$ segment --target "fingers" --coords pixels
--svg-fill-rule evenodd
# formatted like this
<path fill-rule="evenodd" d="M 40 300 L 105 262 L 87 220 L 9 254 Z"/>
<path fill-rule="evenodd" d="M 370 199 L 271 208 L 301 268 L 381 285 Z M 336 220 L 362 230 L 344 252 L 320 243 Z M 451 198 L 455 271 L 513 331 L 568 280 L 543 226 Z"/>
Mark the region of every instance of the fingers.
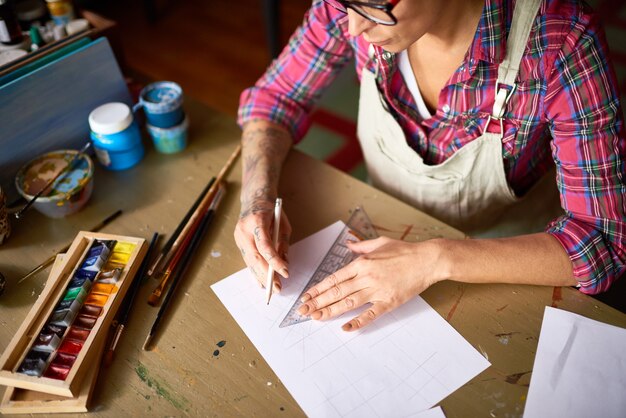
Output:
<path fill-rule="evenodd" d="M 268 265 L 264 258 L 256 250 L 253 238 L 248 235 L 236 233 L 236 241 L 245 263 L 261 286 L 264 287 Z"/>
<path fill-rule="evenodd" d="M 288 268 L 287 255 L 292 229 L 287 217 L 283 214 L 281 217 L 279 230 L 278 241 L 274 245 L 276 257 L 266 261 L 281 275 L 286 278 L 289 276 Z"/>
<path fill-rule="evenodd" d="M 309 301 L 301 306 L 298 311 L 301 315 L 307 315 L 316 320 L 326 320 L 337 316 L 366 304 L 370 299 L 372 293 L 370 289 L 359 289 L 358 285 L 353 281 L 349 281 L 343 283 L 336 287 L 332 288 L 318 297 Z"/>
<path fill-rule="evenodd" d="M 278 243 L 278 253 L 283 260 L 288 264 L 287 260 L 287 256 L 291 234 L 292 232 L 292 228 L 288 219 L 283 212 L 281 217 L 281 221 L 279 238 Z"/>
<path fill-rule="evenodd" d="M 347 241 L 346 244 L 350 250 L 354 252 L 354 253 L 363 254 L 369 253 L 377 249 L 386 244 L 390 240 L 386 237 L 380 237 L 375 239 L 360 241 Z"/>
<path fill-rule="evenodd" d="M 276 247 L 270 237 L 272 218 L 272 213 L 268 211 L 259 212 L 245 216 L 239 220 L 234 233 L 235 239 L 245 262 L 261 286 L 265 287 L 268 271 L 270 264 L 277 274 L 273 274 L 274 291 L 279 292 L 281 288 L 280 275 L 288 277 L 288 265 L 286 259 L 291 231 L 291 227 L 286 216 L 282 216 L 279 231 L 279 239 Z"/>
<path fill-rule="evenodd" d="M 342 330 L 347 331 L 355 331 L 362 328 L 366 326 L 382 315 L 390 310 L 389 306 L 382 303 L 374 303 L 368 308 L 359 315 L 348 322 L 342 326 Z"/>
<path fill-rule="evenodd" d="M 357 272 L 353 262 L 338 270 L 304 293 L 301 299 L 302 302 L 306 302 L 317 297 L 337 285 L 356 276 Z"/>

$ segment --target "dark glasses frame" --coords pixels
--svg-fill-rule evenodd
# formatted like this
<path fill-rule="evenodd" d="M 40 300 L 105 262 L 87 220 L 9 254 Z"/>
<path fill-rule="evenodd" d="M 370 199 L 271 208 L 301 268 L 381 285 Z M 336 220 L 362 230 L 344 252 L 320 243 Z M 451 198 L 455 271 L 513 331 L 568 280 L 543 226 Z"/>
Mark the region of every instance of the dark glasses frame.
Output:
<path fill-rule="evenodd" d="M 338 10 L 347 13 L 347 9 L 351 9 L 363 17 L 377 24 L 388 26 L 392 26 L 397 24 L 397 18 L 393 15 L 392 10 L 400 0 L 391 0 L 384 2 L 363 1 L 353 0 L 323 0 L 328 4 Z M 364 7 L 371 8 L 384 12 L 390 20 L 383 20 L 368 14 L 361 8 Z"/>

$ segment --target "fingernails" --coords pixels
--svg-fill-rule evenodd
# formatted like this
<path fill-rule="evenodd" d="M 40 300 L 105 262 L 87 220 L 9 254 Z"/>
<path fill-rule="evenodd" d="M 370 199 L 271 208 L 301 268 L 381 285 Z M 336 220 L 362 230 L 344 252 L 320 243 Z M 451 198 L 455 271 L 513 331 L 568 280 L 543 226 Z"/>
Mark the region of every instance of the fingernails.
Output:
<path fill-rule="evenodd" d="M 298 313 L 302 315 L 306 315 L 307 314 L 309 310 L 309 306 L 305 304 L 306 305 L 302 305 L 298 310 Z"/>
<path fill-rule="evenodd" d="M 288 270 L 285 268 L 281 268 L 279 272 L 282 277 L 287 278 L 288 278 L 289 274 Z"/>
<path fill-rule="evenodd" d="M 344 331 L 348 331 L 352 330 L 352 325 L 350 322 L 345 324 L 342 327 L 342 328 Z"/>
<path fill-rule="evenodd" d="M 300 301 L 304 303 L 305 303 L 312 298 L 311 297 L 308 293 L 306 293 L 301 297 Z"/>
<path fill-rule="evenodd" d="M 281 286 L 280 284 L 275 282 L 273 285 L 273 292 L 275 293 L 279 293 L 281 290 Z"/>
<path fill-rule="evenodd" d="M 315 320 L 319 320 L 322 316 L 322 313 L 319 311 L 314 312 L 311 316 L 311 318 Z"/>

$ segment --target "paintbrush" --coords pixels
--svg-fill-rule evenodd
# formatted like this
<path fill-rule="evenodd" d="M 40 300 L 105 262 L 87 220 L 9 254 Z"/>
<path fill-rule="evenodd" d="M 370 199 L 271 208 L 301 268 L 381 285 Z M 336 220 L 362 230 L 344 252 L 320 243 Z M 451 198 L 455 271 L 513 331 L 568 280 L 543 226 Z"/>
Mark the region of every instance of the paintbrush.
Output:
<path fill-rule="evenodd" d="M 104 364 L 107 368 L 111 363 L 113 359 L 115 350 L 128 319 L 129 313 L 147 270 L 151 256 L 155 249 L 159 234 L 156 231 L 153 236 L 144 259 L 136 276 L 131 284 L 129 291 L 124 300 L 118 314 L 118 318 L 116 328 L 112 337 L 110 346 L 104 357 Z"/>
<path fill-rule="evenodd" d="M 152 326 L 143 346 L 143 350 L 148 350 L 151 346 L 152 340 L 175 292 L 178 285 L 185 274 L 192 258 L 195 252 L 207 230 L 222 199 L 225 189 L 221 181 L 218 185 L 218 190 L 215 197 L 207 211 L 203 215 L 197 228 L 182 258 L 180 263 L 173 276 L 172 283 L 158 312 L 155 320 Z"/>
<path fill-rule="evenodd" d="M 56 253 L 47 259 L 28 273 L 17 282 L 18 284 L 22 282 L 36 274 L 40 271 L 44 269 L 48 266 L 53 263 L 57 255 L 67 252 L 71 245 L 71 243 L 64 247 Z M 117 211 L 90 229 L 88 230 L 92 232 L 97 232 L 115 219 L 122 214 L 122 210 L 117 210 Z"/>
<path fill-rule="evenodd" d="M 14 214 L 15 218 L 20 219 L 23 215 L 35 202 L 56 180 L 67 173 L 73 168 L 75 163 L 79 158 L 91 146 L 91 142 L 89 141 L 73 156 L 65 167 L 61 170 L 51 179 L 46 183 L 42 189 L 38 192 L 19 210 Z"/>
<path fill-rule="evenodd" d="M 191 240 L 200 223 L 200 219 L 196 219 L 195 223 L 188 230 L 185 235 L 179 234 L 179 238 L 182 240 L 177 247 L 176 253 L 165 258 L 162 260 L 166 260 L 167 266 L 163 272 L 159 271 L 160 277 L 159 283 L 147 300 L 151 306 L 157 306 L 164 291 L 168 285 L 172 275 Z M 210 197 L 210 201 L 212 202 L 216 192 L 215 189 Z"/>
<path fill-rule="evenodd" d="M 172 274 L 179 262 L 199 225 L 196 225 L 187 235 L 183 243 L 179 248 L 175 255 L 170 260 L 165 271 L 161 275 L 159 283 L 147 300 L 151 306 L 157 306 L 163 292 L 169 283 Z"/>
<path fill-rule="evenodd" d="M 160 263 L 163 257 L 170 249 L 184 227 L 202 200 L 203 198 L 215 181 L 215 177 L 213 177 L 206 186 L 203 190 L 198 196 L 196 200 L 192 206 L 188 211 L 185 216 L 179 224 L 174 232 L 165 244 L 155 259 L 152 265 L 148 271 L 148 276 L 152 276 L 155 271 L 160 267 Z"/>
<path fill-rule="evenodd" d="M 210 205 L 218 185 L 223 179 L 226 173 L 239 155 L 241 151 L 241 144 L 239 144 L 217 176 L 215 180 L 192 215 L 187 222 L 177 238 L 174 242 L 169 250 L 163 257 L 161 260 L 161 265 L 166 265 L 169 261 L 176 253 L 187 235 L 196 223 L 196 221 L 200 218 L 201 214 L 206 213 L 207 207 Z M 153 270 L 152 275 L 159 271 L 157 270 Z"/>

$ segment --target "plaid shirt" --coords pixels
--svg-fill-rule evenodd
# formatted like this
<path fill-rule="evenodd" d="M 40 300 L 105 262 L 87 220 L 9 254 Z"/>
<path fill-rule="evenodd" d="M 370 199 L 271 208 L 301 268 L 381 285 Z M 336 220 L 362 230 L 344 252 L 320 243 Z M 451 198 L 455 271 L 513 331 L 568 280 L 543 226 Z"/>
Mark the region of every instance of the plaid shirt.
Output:
<path fill-rule="evenodd" d="M 584 293 L 598 293 L 606 290 L 626 270 L 626 187 L 624 182 L 626 150 L 625 132 L 616 79 L 608 58 L 607 44 L 597 19 L 586 5 L 575 0 L 544 0 L 522 59 L 517 86 L 504 115 L 503 158 L 508 182 L 518 195 L 522 195 L 556 164 L 556 179 L 565 215 L 553 220 L 545 229 L 564 246 L 572 261 L 575 275 Z M 403 128 L 409 145 L 429 164 L 439 164 L 480 135 L 493 106 L 498 65 L 506 54 L 506 39 L 512 18 L 514 0 L 486 0 L 477 32 L 461 66 L 457 69 L 441 92 L 436 113 L 425 121 L 419 117 L 414 100 L 401 75 L 394 55 L 375 48 L 381 65 L 377 82 L 397 120 Z M 360 37 L 352 38 L 348 33 L 347 16 L 322 2 L 316 2 L 306 14 L 303 25 L 297 29 L 286 48 L 255 86 L 242 92 L 239 114 L 240 126 L 252 119 L 270 120 L 289 129 L 297 142 L 305 134 L 310 124 L 309 115 L 316 101 L 346 63 L 354 59 L 359 78 L 364 67 L 373 70 L 373 62 L 367 58 L 369 44 Z"/>

